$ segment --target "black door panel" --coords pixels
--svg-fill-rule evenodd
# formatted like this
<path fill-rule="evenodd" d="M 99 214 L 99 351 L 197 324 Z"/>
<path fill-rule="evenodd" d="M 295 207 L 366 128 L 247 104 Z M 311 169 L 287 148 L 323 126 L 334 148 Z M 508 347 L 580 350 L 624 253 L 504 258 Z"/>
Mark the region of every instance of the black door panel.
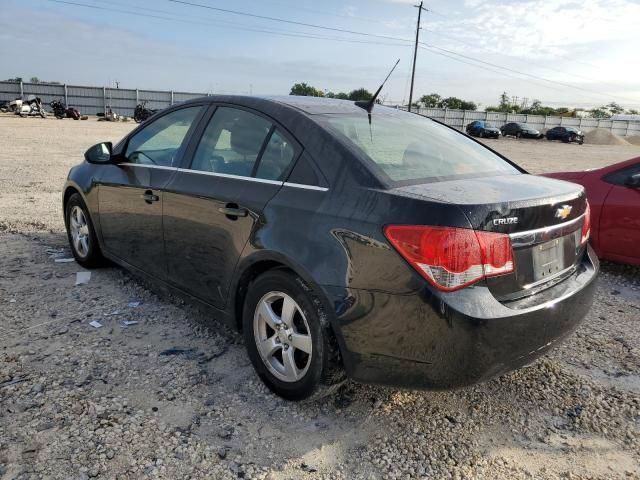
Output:
<path fill-rule="evenodd" d="M 98 201 L 104 249 L 112 255 L 161 279 L 167 278 L 162 226 L 163 196 L 162 190 L 176 172 L 193 129 L 198 123 L 206 109 L 200 105 L 192 105 L 162 114 L 133 132 L 118 148 L 118 155 L 122 164 L 105 166 L 98 183 Z"/>
<path fill-rule="evenodd" d="M 188 292 L 220 308 L 224 307 L 229 285 L 238 259 L 263 208 L 282 186 L 282 182 L 270 182 L 247 178 L 233 178 L 200 172 L 180 170 L 167 187 L 164 199 L 164 234 L 167 256 L 168 279 Z"/>
<path fill-rule="evenodd" d="M 187 151 L 189 169 L 181 168 L 167 187 L 164 199 L 164 233 L 168 275 L 173 283 L 195 296 L 220 308 L 225 306 L 229 286 L 238 260 L 265 205 L 280 189 L 294 159 L 300 152 L 299 146 L 273 126 L 272 121 L 254 111 L 226 106 L 210 109 L 206 127 L 200 126 Z"/>
<path fill-rule="evenodd" d="M 162 189 L 175 173 L 175 169 L 156 168 L 129 164 L 122 164 L 117 166 L 107 166 L 103 171 L 98 189 L 99 210 L 104 247 L 106 251 L 119 258 L 160 278 L 165 278 L 164 247 L 162 240 Z"/>

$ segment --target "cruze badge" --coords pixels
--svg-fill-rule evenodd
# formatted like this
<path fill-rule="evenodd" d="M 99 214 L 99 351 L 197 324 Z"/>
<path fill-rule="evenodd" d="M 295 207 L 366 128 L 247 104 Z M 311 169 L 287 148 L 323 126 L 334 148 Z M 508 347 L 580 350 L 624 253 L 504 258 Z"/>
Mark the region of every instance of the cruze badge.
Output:
<path fill-rule="evenodd" d="M 518 217 L 508 217 L 506 218 L 502 218 L 494 219 L 492 224 L 496 226 L 500 225 L 504 225 L 517 224 L 518 222 Z"/>
<path fill-rule="evenodd" d="M 572 206 L 568 205 L 563 205 L 563 206 L 557 209 L 555 215 L 556 218 L 565 219 L 569 216 L 572 210 Z"/>

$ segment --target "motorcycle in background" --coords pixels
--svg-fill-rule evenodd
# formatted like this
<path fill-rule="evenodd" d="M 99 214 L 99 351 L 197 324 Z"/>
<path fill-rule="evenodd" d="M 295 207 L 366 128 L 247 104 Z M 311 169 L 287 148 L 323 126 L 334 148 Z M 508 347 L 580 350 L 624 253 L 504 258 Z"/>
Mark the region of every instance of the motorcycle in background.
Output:
<path fill-rule="evenodd" d="M 46 112 L 44 109 L 40 98 L 33 95 L 28 95 L 26 99 L 22 101 L 20 106 L 17 108 L 16 113 L 22 117 L 35 116 L 41 116 L 42 118 L 46 118 Z"/>
<path fill-rule="evenodd" d="M 134 114 L 134 119 L 137 124 L 143 122 L 155 114 L 158 110 L 154 109 L 150 109 L 146 108 L 146 101 L 143 101 L 135 107 Z"/>
<path fill-rule="evenodd" d="M 17 113 L 21 106 L 23 102 L 22 98 L 16 98 L 16 99 L 9 101 L 3 102 L 3 103 L 0 107 L 0 111 L 4 112 L 5 113 Z"/>
<path fill-rule="evenodd" d="M 80 112 L 76 109 L 72 107 L 67 107 L 63 101 L 59 100 L 55 100 L 49 103 L 53 111 L 54 116 L 58 119 L 71 118 L 74 120 L 79 120 L 81 117 Z"/>

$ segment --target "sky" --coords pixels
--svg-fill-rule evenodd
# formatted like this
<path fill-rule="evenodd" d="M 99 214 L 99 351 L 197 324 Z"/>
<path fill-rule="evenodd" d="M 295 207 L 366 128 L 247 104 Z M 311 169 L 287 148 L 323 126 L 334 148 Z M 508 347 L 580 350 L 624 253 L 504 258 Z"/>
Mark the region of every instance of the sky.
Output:
<path fill-rule="evenodd" d="M 387 103 L 407 102 L 418 10 L 413 0 L 244 0 L 186 0 L 182 2 L 167 0 L 0 0 L 0 78 L 31 77 L 78 85 L 115 86 L 116 80 L 122 88 L 157 89 L 204 93 L 287 94 L 294 83 L 305 82 L 325 91 L 348 91 L 362 87 L 374 92 L 397 59 L 401 61 L 381 94 Z M 546 105 L 589 108 L 614 101 L 627 108 L 640 108 L 640 37 L 637 28 L 640 18 L 640 0 L 433 0 L 424 3 L 415 77 L 414 99 L 430 93 L 463 98 L 485 106 L 497 104 L 502 91 L 521 101 L 539 99 Z M 232 10 L 249 15 L 241 15 L 214 9 Z"/>

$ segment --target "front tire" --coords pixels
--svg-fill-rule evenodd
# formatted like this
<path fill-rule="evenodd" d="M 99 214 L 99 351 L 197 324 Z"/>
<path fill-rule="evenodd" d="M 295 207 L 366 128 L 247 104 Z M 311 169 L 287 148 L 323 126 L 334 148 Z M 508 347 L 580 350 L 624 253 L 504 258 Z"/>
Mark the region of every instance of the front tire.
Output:
<path fill-rule="evenodd" d="M 264 273 L 251 283 L 245 301 L 243 312 L 243 327 L 245 343 L 250 360 L 259 376 L 269 389 L 283 398 L 296 401 L 320 398 L 332 392 L 346 379 L 341 364 L 337 345 L 320 302 L 310 287 L 299 277 L 285 270 L 277 269 Z"/>
<path fill-rule="evenodd" d="M 104 259 L 101 253 L 94 227 L 85 204 L 79 193 L 73 193 L 67 202 L 65 209 L 65 221 L 68 238 L 72 253 L 77 263 L 86 268 L 95 268 L 100 266 L 104 263 Z"/>

